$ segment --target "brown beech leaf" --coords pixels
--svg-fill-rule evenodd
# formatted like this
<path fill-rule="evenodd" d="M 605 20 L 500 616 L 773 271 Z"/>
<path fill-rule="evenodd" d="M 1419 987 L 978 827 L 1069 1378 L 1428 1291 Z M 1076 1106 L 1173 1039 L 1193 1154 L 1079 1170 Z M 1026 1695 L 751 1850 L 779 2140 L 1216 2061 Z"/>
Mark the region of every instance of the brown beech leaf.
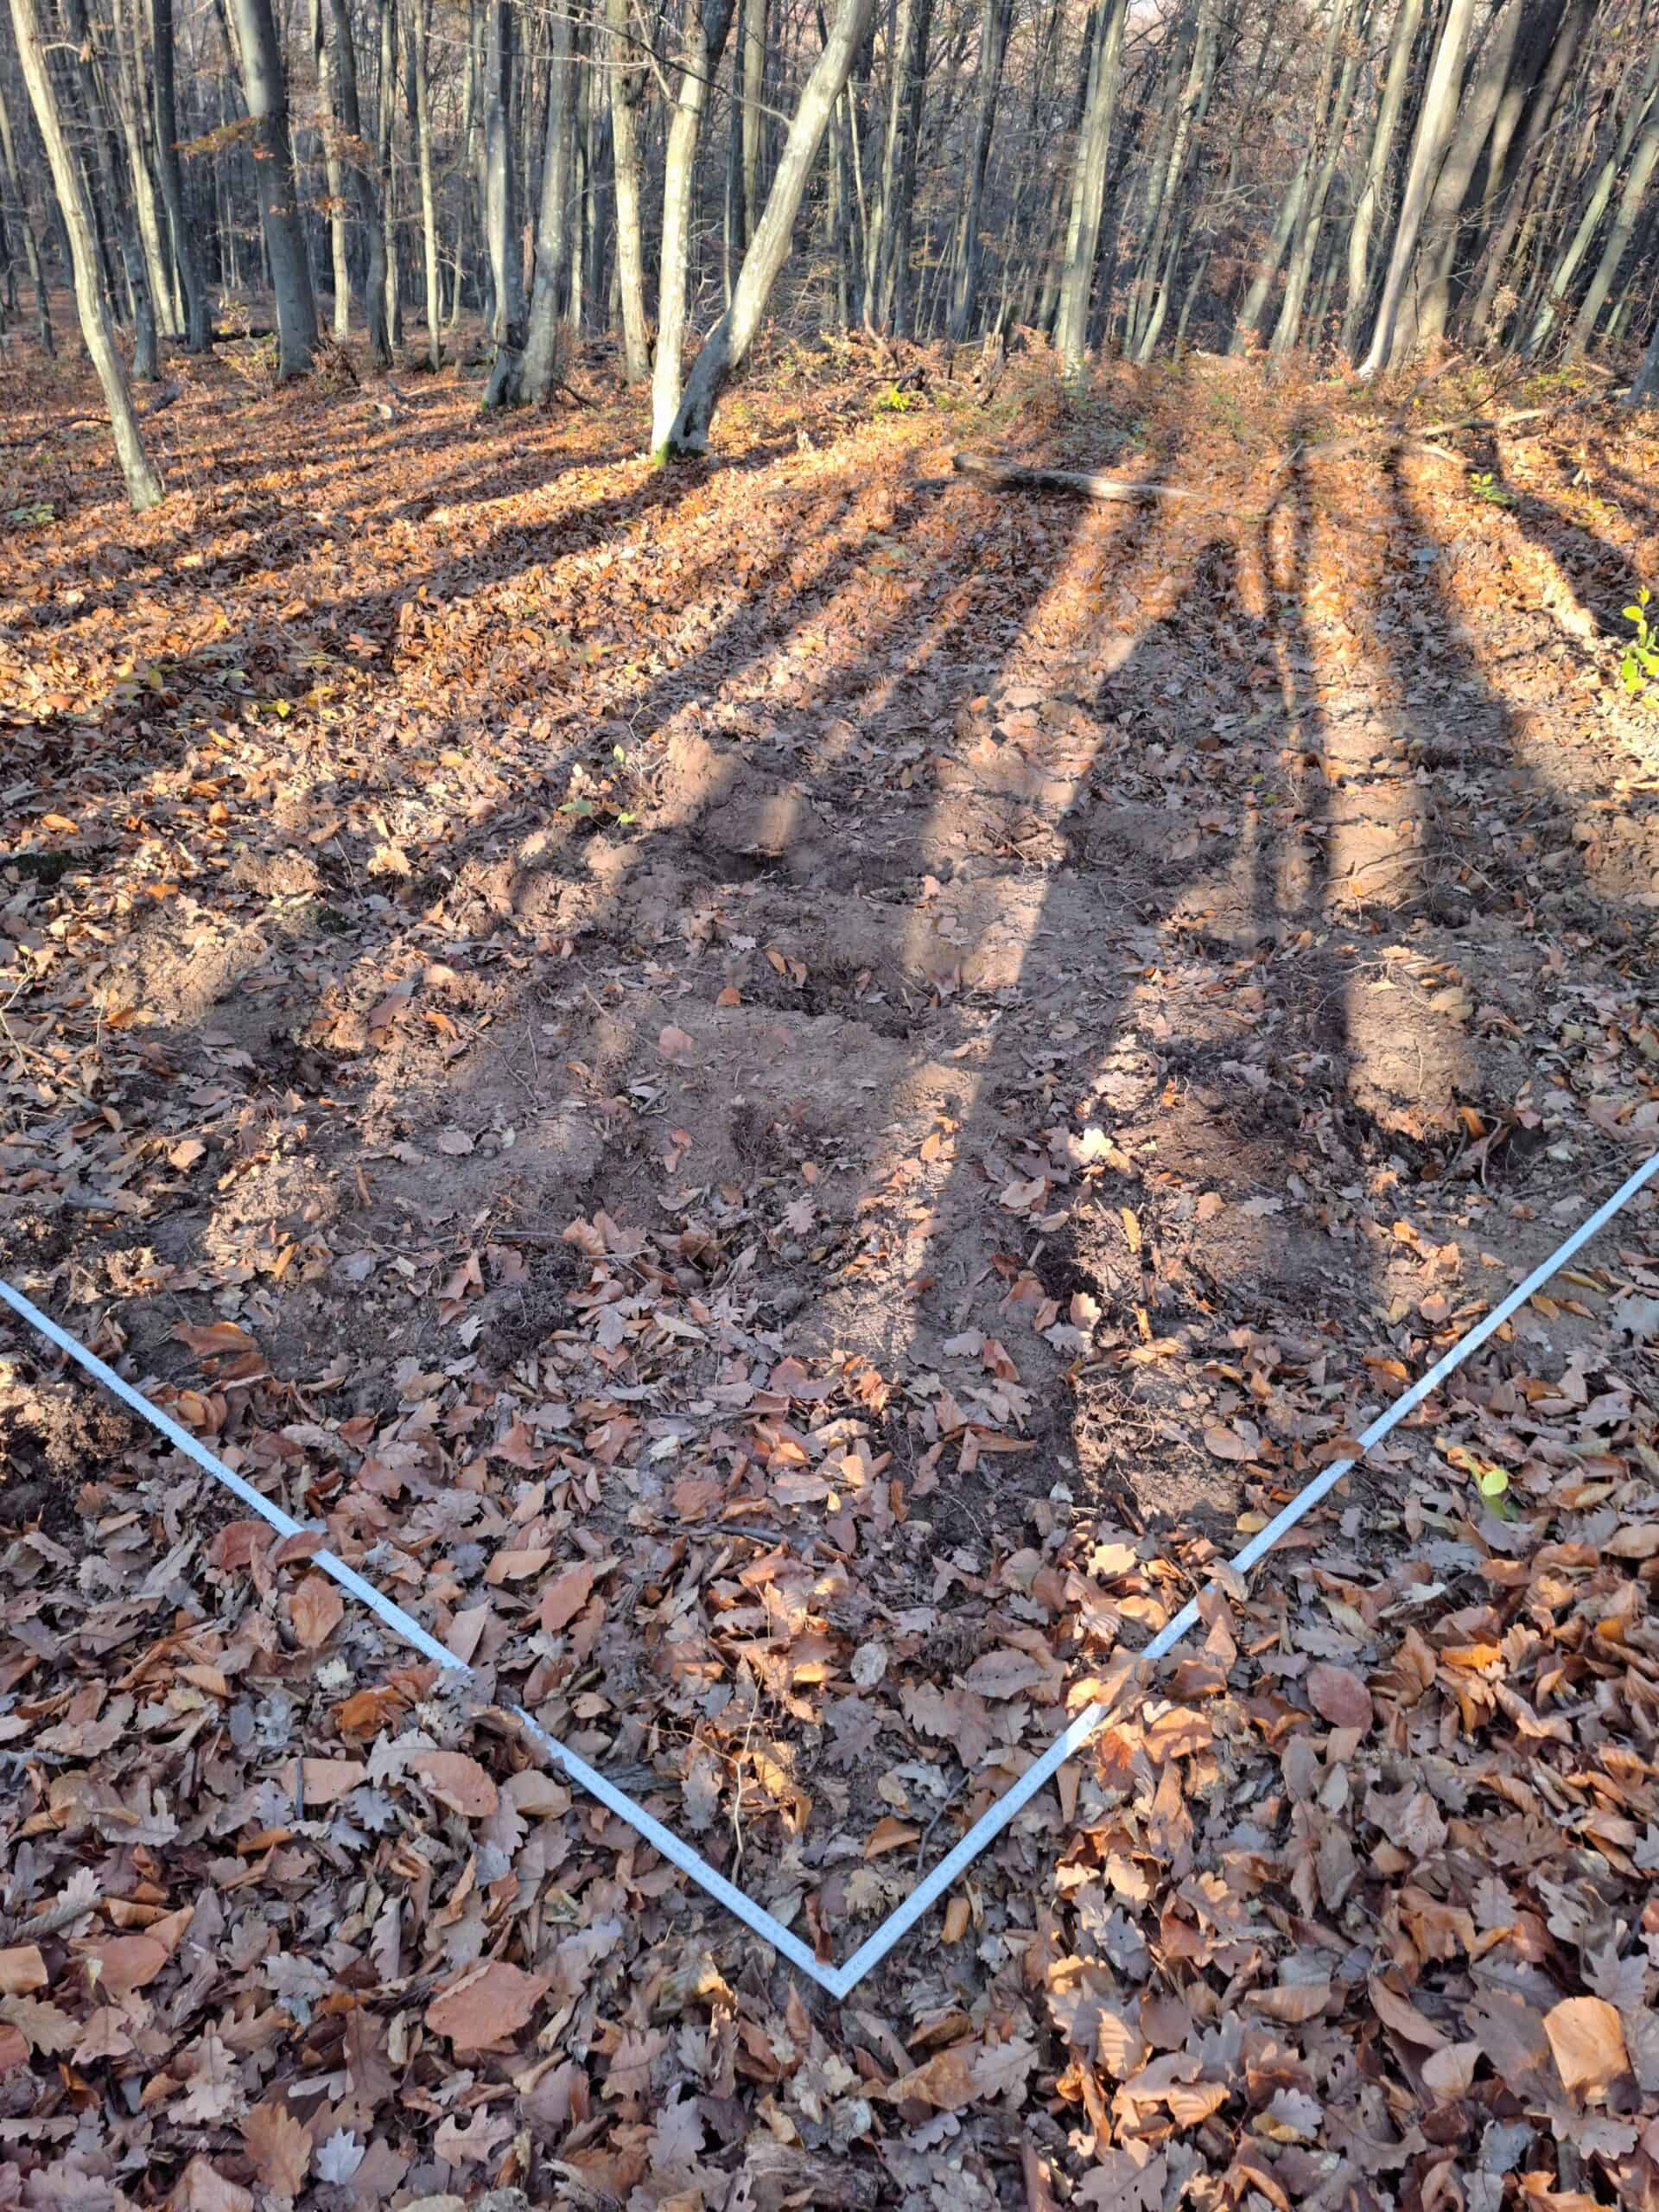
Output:
<path fill-rule="evenodd" d="M 436 1750 L 420 1753 L 410 1763 L 411 1769 L 437 1801 L 467 1818 L 487 1817 L 497 1809 L 499 1790 L 491 1775 L 477 1760 L 464 1753 Z"/>
<path fill-rule="evenodd" d="M 569 1567 L 544 1586 L 541 1597 L 538 1618 L 541 1630 L 549 1634 L 557 1634 L 584 1608 L 592 1592 L 597 1571 L 590 1562 Z"/>
<path fill-rule="evenodd" d="M 1605 2094 L 1612 2083 L 1630 2070 L 1621 2018 L 1612 2004 L 1601 1998 L 1585 1995 L 1563 1999 L 1543 2016 L 1543 2027 L 1561 2080 L 1567 2090 L 1592 2099 Z"/>
<path fill-rule="evenodd" d="M 457 2052 L 478 2050 L 513 2037 L 528 2022 L 549 1986 L 546 1978 L 528 1973 L 499 1959 L 480 1965 L 431 2000 L 423 2018 L 433 2032 L 448 2039 Z"/>
<path fill-rule="evenodd" d="M 315 1651 L 326 1642 L 345 1615 L 344 1600 L 336 1585 L 324 1573 L 315 1572 L 308 1575 L 289 1599 L 289 1611 L 296 1635 L 302 1649 Z"/>
<path fill-rule="evenodd" d="M 1373 1723 L 1374 1707 L 1370 1692 L 1359 1676 L 1351 1669 L 1329 1662 L 1319 1662 L 1311 1667 L 1306 1681 L 1310 1700 L 1315 1711 L 1332 1726 L 1368 1732 Z"/>

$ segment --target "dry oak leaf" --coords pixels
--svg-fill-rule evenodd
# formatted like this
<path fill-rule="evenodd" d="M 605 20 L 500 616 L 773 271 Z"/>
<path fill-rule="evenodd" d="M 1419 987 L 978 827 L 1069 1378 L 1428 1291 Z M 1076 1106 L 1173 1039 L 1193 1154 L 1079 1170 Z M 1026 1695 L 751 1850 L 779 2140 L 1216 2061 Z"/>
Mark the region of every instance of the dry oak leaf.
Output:
<path fill-rule="evenodd" d="M 658 1049 L 663 1058 L 671 1062 L 689 1060 L 696 1052 L 696 1040 L 688 1032 L 671 1023 L 664 1027 L 659 1034 Z"/>
<path fill-rule="evenodd" d="M 487 1961 L 431 2000 L 424 2015 L 425 2024 L 435 2033 L 448 2037 L 457 2052 L 481 2049 L 512 2037 L 527 2023 L 549 1986 L 546 1977 L 528 1974 L 505 1961 Z"/>
<path fill-rule="evenodd" d="M 253 2107 L 242 2120 L 240 2131 L 257 2180 L 275 2195 L 293 2198 L 300 2193 L 311 2164 L 312 2140 L 308 2131 L 279 2099 L 271 2098 Z"/>
<path fill-rule="evenodd" d="M 1202 1713 L 1190 1707 L 1173 1707 L 1147 1726 L 1142 1740 L 1146 1754 L 1154 1765 L 1162 1765 L 1173 1759 L 1192 1757 L 1209 1748 L 1214 1738 L 1211 1722 Z"/>
<path fill-rule="evenodd" d="M 412 1770 L 439 1802 L 466 1818 L 487 1817 L 497 1810 L 498 1791 L 493 1777 L 479 1762 L 463 1752 L 432 1751 L 419 1754 L 410 1763 Z"/>
<path fill-rule="evenodd" d="M 329 1577 L 315 1571 L 307 1576 L 289 1599 L 289 1612 L 295 1633 L 302 1649 L 311 1651 L 320 1649 L 344 1618 L 345 1608 L 342 1596 Z"/>
<path fill-rule="evenodd" d="M 1047 1682 L 1049 1672 L 1032 1655 L 1000 1646 L 976 1660 L 962 1678 L 964 1687 L 976 1694 L 995 1700 L 1008 1700 Z"/>
<path fill-rule="evenodd" d="M 1543 2027 L 1560 2075 L 1567 2089 L 1591 2098 L 1604 2095 L 1613 2082 L 1629 2071 L 1629 2062 L 1620 2017 L 1613 2005 L 1600 1997 L 1580 1996 L 1561 2000 L 1543 2017 Z"/>
<path fill-rule="evenodd" d="M 895 2104 L 909 2101 L 926 2103 L 943 2110 L 957 2110 L 973 2102 L 982 2093 L 978 2083 L 978 2063 L 982 2055 L 982 2045 L 972 2041 L 954 2045 L 940 2051 L 921 2067 L 895 2079 L 884 2092 L 888 2101 Z"/>
<path fill-rule="evenodd" d="M 1217 1422 L 1205 1427 L 1204 1441 L 1214 1457 L 1231 1462 L 1246 1462 L 1254 1457 L 1258 1446 L 1231 1428 Z"/>
<path fill-rule="evenodd" d="M 29 2043 L 17 2028 L 7 2023 L 0 2024 L 0 2079 L 26 2065 L 29 2056 Z"/>
<path fill-rule="evenodd" d="M 168 2212 L 254 2212 L 255 2200 L 251 2192 L 232 2183 L 219 2173 L 205 2156 L 193 2157 L 167 2202 Z"/>
<path fill-rule="evenodd" d="M 1319 1662 L 1310 1669 L 1306 1683 L 1313 1709 L 1332 1726 L 1369 1732 L 1375 1716 L 1371 1694 L 1363 1681 L 1353 1670 L 1329 1662 Z"/>

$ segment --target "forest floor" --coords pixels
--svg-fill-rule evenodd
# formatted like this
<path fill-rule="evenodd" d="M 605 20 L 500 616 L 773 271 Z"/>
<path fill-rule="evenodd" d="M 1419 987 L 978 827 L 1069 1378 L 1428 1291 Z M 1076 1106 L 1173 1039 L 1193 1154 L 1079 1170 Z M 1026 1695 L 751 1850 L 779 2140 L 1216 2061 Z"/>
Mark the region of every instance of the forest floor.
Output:
<path fill-rule="evenodd" d="M 1421 448 L 1296 453 L 1383 413 L 1376 399 L 1213 359 L 1103 373 L 1081 403 L 1021 356 L 989 405 L 939 358 L 918 397 L 861 347 L 778 351 L 721 414 L 718 464 L 654 472 L 639 402 L 590 359 L 564 412 L 491 420 L 455 371 L 358 391 L 267 392 L 235 354 L 194 365 L 150 429 L 171 497 L 142 518 L 125 512 L 82 378 L 6 361 L 0 493 L 0 1268 L 475 1665 L 464 1701 L 197 1471 L 7 1320 L 0 1344 L 0 2206 L 443 2204 L 512 2185 L 538 2203 L 668 2207 L 1560 2207 L 1659 2202 L 1659 1207 L 1644 1197 L 1245 1583 L 1223 1567 L 1203 1633 L 839 2010 L 608 1815 L 536 1767 L 493 1701 L 524 1703 L 829 1956 L 844 1959 L 1107 1672 L 1659 1142 L 1659 712 L 1618 688 L 1620 610 L 1659 569 L 1659 430 L 1602 407 Z M 986 491 L 950 473 L 964 447 L 1189 486 L 1193 501 L 1108 506 Z M 1419 414 L 1469 412 L 1469 379 L 1420 394 Z"/>

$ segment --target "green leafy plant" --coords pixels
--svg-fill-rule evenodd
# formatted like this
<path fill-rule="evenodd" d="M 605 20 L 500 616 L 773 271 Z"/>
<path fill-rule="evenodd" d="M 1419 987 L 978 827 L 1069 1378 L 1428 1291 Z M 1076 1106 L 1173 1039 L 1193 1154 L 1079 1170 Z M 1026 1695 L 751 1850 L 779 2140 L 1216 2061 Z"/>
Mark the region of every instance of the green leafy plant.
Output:
<path fill-rule="evenodd" d="M 1470 471 L 1470 488 L 1475 497 L 1484 503 L 1510 507 L 1516 503 L 1516 495 L 1500 484 L 1492 471 Z"/>
<path fill-rule="evenodd" d="M 879 393 L 872 403 L 872 411 L 875 413 L 907 413 L 922 404 L 920 395 L 917 392 L 902 391 L 895 382 Z"/>
<path fill-rule="evenodd" d="M 1620 678 L 1626 690 L 1634 696 L 1642 696 L 1659 677 L 1659 632 L 1648 612 L 1652 599 L 1649 588 L 1643 586 L 1638 588 L 1637 601 L 1623 609 L 1624 617 L 1635 626 L 1635 635 L 1625 644 L 1619 662 Z"/>
<path fill-rule="evenodd" d="M 37 526 L 55 521 L 57 511 L 54 504 L 49 500 L 35 500 L 24 503 L 7 512 L 5 518 L 11 524 L 22 527 Z"/>
<path fill-rule="evenodd" d="M 620 785 L 639 780 L 625 747 L 619 743 L 612 746 L 610 753 L 618 773 L 597 780 L 578 765 L 572 772 L 574 795 L 558 806 L 557 812 L 597 823 L 608 818 L 620 826 L 629 826 L 639 819 L 636 810 L 619 807 Z"/>

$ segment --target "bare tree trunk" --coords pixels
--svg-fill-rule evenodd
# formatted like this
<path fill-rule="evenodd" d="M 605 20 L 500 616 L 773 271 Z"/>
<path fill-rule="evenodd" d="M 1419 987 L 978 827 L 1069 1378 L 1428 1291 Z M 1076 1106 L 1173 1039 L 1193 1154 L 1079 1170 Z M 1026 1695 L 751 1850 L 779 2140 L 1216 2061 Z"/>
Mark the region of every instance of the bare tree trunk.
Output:
<path fill-rule="evenodd" d="M 162 482 L 145 453 L 128 383 L 113 341 L 100 283 L 92 210 L 60 117 L 34 0 L 10 0 L 10 10 L 24 82 L 47 156 L 69 243 L 78 313 L 83 339 L 99 378 L 110 414 L 115 444 L 130 503 L 139 512 L 157 505 L 164 495 Z"/>
<path fill-rule="evenodd" d="M 1357 79 L 1359 55 L 1357 46 L 1351 46 L 1344 60 L 1333 108 L 1328 115 L 1320 109 L 1318 168 L 1299 216 L 1288 256 L 1285 291 L 1268 350 L 1274 359 L 1281 359 L 1298 343 L 1304 304 L 1328 198 L 1340 156 Z M 1346 37 L 1352 22 L 1351 10 L 1346 9 L 1332 21 L 1339 24 L 1338 43 Z"/>
<path fill-rule="evenodd" d="M 1648 187 L 1659 158 L 1659 113 L 1650 115 L 1636 145 L 1617 213 L 1608 232 L 1603 251 L 1580 308 L 1566 348 L 1567 359 L 1580 359 L 1587 349 L 1601 313 L 1637 226 Z"/>
<path fill-rule="evenodd" d="M 1552 124 L 1598 0 L 1568 0 L 1564 14 L 1557 0 L 1551 0 L 1548 14 L 1560 20 L 1543 26 L 1552 33 L 1543 45 L 1543 59 L 1535 83 L 1526 80 L 1512 85 L 1505 100 L 1514 114 L 1502 113 L 1495 130 L 1486 198 L 1502 195 L 1503 213 L 1484 246 L 1481 281 L 1472 304 L 1463 318 L 1464 330 L 1489 343 L 1492 340 L 1497 299 L 1520 225 L 1541 168 L 1537 155 Z"/>
<path fill-rule="evenodd" d="M 982 232 L 986 176 L 1013 11 L 1012 0 L 981 0 L 976 100 L 957 260 L 957 274 L 949 327 L 950 340 L 960 343 L 969 334 L 977 310 L 983 251 Z"/>
<path fill-rule="evenodd" d="M 37 336 L 44 353 L 49 358 L 55 356 L 56 347 L 40 237 L 25 192 L 18 164 L 10 116 L 6 100 L 3 81 L 0 81 L 0 155 L 3 159 L 6 177 L 23 238 L 26 264 L 35 296 Z"/>
<path fill-rule="evenodd" d="M 414 0 L 411 38 L 416 97 L 416 152 L 420 181 L 429 365 L 435 373 L 442 366 L 442 309 L 438 232 L 433 168 L 429 64 L 429 0 Z"/>
<path fill-rule="evenodd" d="M 492 331 L 496 358 L 483 403 L 487 409 L 500 404 L 516 391 L 519 359 L 525 340 L 525 317 L 521 257 L 513 223 L 514 204 L 512 118 L 516 18 L 510 0 L 488 0 L 484 99 L 485 206 L 486 233 L 494 296 Z"/>
<path fill-rule="evenodd" d="M 297 202 L 285 77 L 270 0 L 231 0 L 236 25 L 245 99 L 257 150 L 256 167 L 264 208 L 264 226 L 276 302 L 279 380 L 302 374 L 309 369 L 318 337 L 316 308 Z"/>
<path fill-rule="evenodd" d="M 134 333 L 132 376 L 139 381 L 155 380 L 159 375 L 156 315 L 144 251 L 135 215 L 135 193 L 124 187 L 119 145 L 112 111 L 113 99 L 83 0 L 65 0 L 64 20 L 71 45 L 79 52 L 80 66 L 69 95 L 73 109 L 77 92 L 85 97 L 85 120 L 103 205 L 92 209 L 95 228 L 100 211 L 115 230 L 132 315 Z"/>
<path fill-rule="evenodd" d="M 143 98 L 138 65 L 138 35 L 123 0 L 117 0 L 110 19 L 116 46 L 112 58 L 113 96 L 127 157 L 127 174 L 132 188 L 134 213 L 143 253 L 149 291 L 160 334 L 172 340 L 182 336 L 182 318 L 175 285 L 172 256 L 163 237 L 164 221 L 153 166 L 147 105 Z"/>
<path fill-rule="evenodd" d="M 1371 240 L 1386 188 L 1417 34 L 1422 20 L 1424 0 L 1401 0 L 1390 42 L 1389 62 L 1362 181 L 1351 221 L 1347 252 L 1347 296 L 1340 342 L 1344 353 L 1353 358 L 1371 285 Z"/>
<path fill-rule="evenodd" d="M 397 0 L 379 0 L 379 58 L 375 154 L 378 189 L 376 227 L 379 237 L 378 283 L 374 287 L 382 297 L 387 357 L 401 338 L 401 276 L 397 248 L 395 145 L 398 84 L 398 18 Z"/>
<path fill-rule="evenodd" d="M 195 355 L 206 352 L 211 341 L 209 304 L 193 231 L 186 213 L 178 145 L 173 0 L 149 0 L 149 16 L 153 75 L 151 86 L 160 180 L 173 256 L 185 301 L 184 341 L 186 351 Z"/>
<path fill-rule="evenodd" d="M 691 229 L 697 150 L 709 84 L 729 31 L 734 0 L 686 0 L 680 71 L 664 159 L 658 334 L 652 378 L 652 451 L 660 459 L 671 443 L 682 403 L 683 353 L 687 315 Z"/>
<path fill-rule="evenodd" d="M 645 88 L 645 72 L 632 51 L 628 35 L 627 0 L 607 0 L 616 210 L 616 251 L 624 342 L 625 374 L 631 384 L 641 383 L 650 372 L 640 209 L 641 169 L 639 115 Z"/>
<path fill-rule="evenodd" d="M 1127 0 L 1103 0 L 1090 60 L 1089 91 L 1074 165 L 1065 259 L 1059 283 L 1056 329 L 1063 374 L 1068 384 L 1081 382 L 1095 267 L 1097 258 L 1120 74 Z"/>
<path fill-rule="evenodd" d="M 875 0 L 842 0 L 828 39 L 803 88 L 756 234 L 744 260 L 729 310 L 703 343 L 666 441 L 667 455 L 705 451 L 715 408 L 728 379 L 747 357 L 780 270 L 788 257 L 795 221 L 830 117 L 867 31 Z"/>
<path fill-rule="evenodd" d="M 1397 334 L 1408 288 L 1416 276 L 1423 222 L 1436 176 L 1456 126 L 1458 93 L 1476 0 L 1450 0 L 1420 108 L 1408 169 L 1373 336 L 1359 374 L 1369 378 L 1389 369 L 1400 355 Z"/>
<path fill-rule="evenodd" d="M 1529 356 L 1541 351 L 1567 308 L 1576 273 L 1599 229 L 1619 175 L 1635 143 L 1659 99 L 1659 41 L 1653 43 L 1642 83 L 1631 101 L 1616 141 L 1599 168 L 1573 234 L 1557 261 L 1522 349 Z"/>
<path fill-rule="evenodd" d="M 323 0 L 311 0 L 311 41 L 323 108 L 323 154 L 333 287 L 332 331 L 335 341 L 343 343 L 350 335 L 352 294 L 345 175 L 340 155 L 340 142 L 345 131 L 337 84 L 334 58 L 327 35 Z"/>
<path fill-rule="evenodd" d="M 518 397 L 531 404 L 546 404 L 559 381 L 561 321 L 572 264 L 572 210 L 575 142 L 575 86 L 569 15 L 561 8 L 550 17 L 551 56 L 533 279 L 525 348 L 520 374 Z"/>
<path fill-rule="evenodd" d="M 741 0 L 741 164 L 742 223 L 741 238 L 745 251 L 751 243 L 761 211 L 760 186 L 762 137 L 762 112 L 767 44 L 767 0 Z"/>

